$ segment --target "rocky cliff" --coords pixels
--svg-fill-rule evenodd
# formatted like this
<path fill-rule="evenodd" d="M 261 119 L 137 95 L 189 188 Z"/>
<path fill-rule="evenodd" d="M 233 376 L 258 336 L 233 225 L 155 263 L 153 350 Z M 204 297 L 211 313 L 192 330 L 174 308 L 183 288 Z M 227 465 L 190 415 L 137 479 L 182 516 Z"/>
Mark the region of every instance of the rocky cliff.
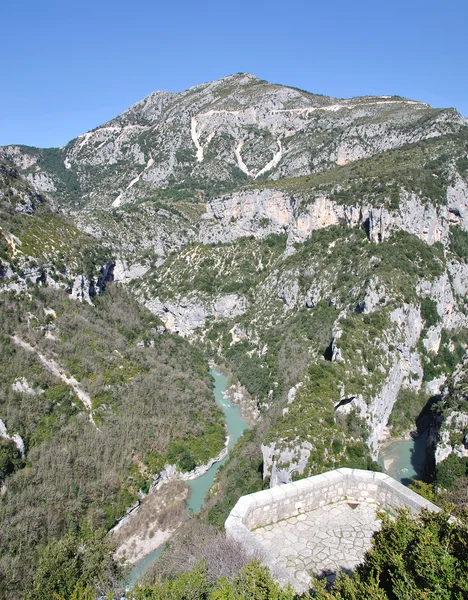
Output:
<path fill-rule="evenodd" d="M 286 407 L 271 428 L 263 446 L 264 475 L 278 482 L 287 480 L 294 474 L 309 474 L 349 459 L 350 446 L 357 447 L 364 437 L 371 457 L 376 458 L 382 440 L 389 434 L 388 428 L 395 405 L 405 391 L 430 396 L 439 392 L 443 380 L 442 354 L 462 349 L 464 342 L 455 340 L 468 326 L 464 305 L 468 288 L 468 271 L 460 244 L 467 232 L 467 174 L 465 164 L 466 140 L 452 137 L 442 140 L 430 140 L 398 152 L 360 161 L 355 165 L 340 167 L 329 173 L 252 186 L 208 202 L 196 234 L 188 246 L 145 275 L 136 287 L 143 301 L 164 321 L 167 328 L 196 340 L 203 340 L 242 368 L 255 371 L 256 382 L 250 381 L 250 391 L 266 409 L 278 401 Z M 327 402 L 333 411 L 328 416 L 329 426 L 305 431 L 301 423 Z M 311 388 L 326 372 L 333 382 L 325 395 L 315 395 Z M 215 303 L 236 297 L 223 312 L 215 309 Z M 304 384 L 294 401 L 287 396 L 300 380 Z M 362 422 L 359 427 L 349 425 L 353 420 Z M 242 353 L 250 358 L 248 368 Z"/>
<path fill-rule="evenodd" d="M 25 290 L 31 284 L 45 285 L 65 290 L 74 298 L 90 302 L 90 298 L 101 293 L 106 281 L 112 278 L 113 264 L 111 260 L 111 253 L 102 249 L 94 238 L 84 233 L 55 213 L 47 197 L 38 194 L 29 182 L 19 175 L 17 171 L 0 163 L 0 209 L 2 216 L 0 227 L 0 292 L 19 292 Z"/>

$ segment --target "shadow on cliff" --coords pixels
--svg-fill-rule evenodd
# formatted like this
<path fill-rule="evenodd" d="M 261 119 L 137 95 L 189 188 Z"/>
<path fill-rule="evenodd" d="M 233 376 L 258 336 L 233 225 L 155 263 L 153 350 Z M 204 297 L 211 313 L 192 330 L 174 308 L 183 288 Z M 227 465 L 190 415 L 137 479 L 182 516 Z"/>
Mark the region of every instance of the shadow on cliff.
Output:
<path fill-rule="evenodd" d="M 430 430 L 434 425 L 434 407 L 440 400 L 440 396 L 432 396 L 423 408 L 416 420 L 417 429 L 412 434 L 414 445 L 411 454 L 411 464 L 416 474 L 416 478 L 426 481 L 430 481 L 435 467 L 434 452 L 433 446 L 428 443 Z M 411 478 L 405 478 L 400 481 L 407 486 L 411 483 Z"/>

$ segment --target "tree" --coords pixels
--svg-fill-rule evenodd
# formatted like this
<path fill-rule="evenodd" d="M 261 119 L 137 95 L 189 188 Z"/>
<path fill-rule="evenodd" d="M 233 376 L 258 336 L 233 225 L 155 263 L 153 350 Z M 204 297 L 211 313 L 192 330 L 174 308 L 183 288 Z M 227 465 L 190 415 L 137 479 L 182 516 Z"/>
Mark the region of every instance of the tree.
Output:
<path fill-rule="evenodd" d="M 18 450 L 13 441 L 4 438 L 0 438 L 0 486 L 7 475 L 9 475 L 14 472 L 21 462 L 21 458 Z"/>
<path fill-rule="evenodd" d="M 85 598 L 91 589 L 97 594 L 101 595 L 117 586 L 123 575 L 122 566 L 113 559 L 113 549 L 109 544 L 104 530 L 98 530 L 90 539 L 84 540 L 74 535 L 68 535 L 50 543 L 42 553 L 38 568 L 35 574 L 32 590 L 26 596 L 27 600 L 49 600 L 53 598 L 63 598 L 68 600 L 72 596 Z"/>
<path fill-rule="evenodd" d="M 366 598 L 396 600 L 413 600 L 431 598 L 442 600 L 456 600 L 468 597 L 468 529 L 465 521 L 451 521 L 449 513 L 442 511 L 438 513 L 424 511 L 417 517 L 402 509 L 394 520 L 386 513 L 381 513 L 382 529 L 374 534 L 373 547 L 366 554 L 364 563 L 358 567 L 355 574 L 337 581 L 332 593 L 317 597 L 332 600 L 355 600 L 359 598 Z"/>
<path fill-rule="evenodd" d="M 468 462 L 465 458 L 460 458 L 452 453 L 447 458 L 437 465 L 435 484 L 447 490 L 453 487 L 460 478 L 464 477 L 467 472 Z"/>

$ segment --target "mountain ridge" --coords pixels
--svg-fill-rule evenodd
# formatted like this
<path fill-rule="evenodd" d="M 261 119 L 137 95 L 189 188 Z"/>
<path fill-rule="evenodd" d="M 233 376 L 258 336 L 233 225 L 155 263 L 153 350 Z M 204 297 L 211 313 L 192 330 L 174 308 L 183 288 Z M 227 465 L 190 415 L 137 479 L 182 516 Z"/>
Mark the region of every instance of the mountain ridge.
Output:
<path fill-rule="evenodd" d="M 466 122 L 455 109 L 434 109 L 425 103 L 393 96 L 369 96 L 341 99 L 317 95 L 295 88 L 269 83 L 250 74 L 235 74 L 211 82 L 200 84 L 178 93 L 159 91 L 150 94 L 113 119 L 79 136 L 60 149 L 39 149 L 12 145 L 0 148 L 0 158 L 14 164 L 37 189 L 59 199 L 65 208 L 85 206 L 106 208 L 115 207 L 155 193 L 164 195 L 164 190 L 179 186 L 186 199 L 206 198 L 215 193 L 214 188 L 234 189 L 240 182 L 305 175 L 323 170 L 408 143 L 461 130 Z"/>

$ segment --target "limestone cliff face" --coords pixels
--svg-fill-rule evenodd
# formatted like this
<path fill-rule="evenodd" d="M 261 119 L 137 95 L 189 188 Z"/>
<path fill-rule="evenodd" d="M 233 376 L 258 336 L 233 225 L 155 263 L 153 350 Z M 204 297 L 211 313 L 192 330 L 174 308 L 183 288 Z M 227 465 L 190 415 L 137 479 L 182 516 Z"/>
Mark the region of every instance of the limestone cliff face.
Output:
<path fill-rule="evenodd" d="M 455 225 L 468 230 L 468 183 L 458 176 L 455 184 L 447 188 L 447 203 L 439 207 L 424 201 L 415 194 L 402 191 L 398 208 L 392 209 L 365 204 L 347 205 L 339 204 L 324 195 L 318 195 L 311 201 L 305 201 L 278 190 L 270 189 L 244 191 L 219 198 L 208 203 L 206 211 L 202 218 L 199 239 L 202 243 L 231 242 L 243 236 L 265 237 L 273 233 L 288 233 L 288 245 L 305 240 L 313 231 L 340 223 L 353 227 L 366 226 L 370 242 L 378 243 L 388 238 L 393 232 L 401 230 L 415 235 L 430 245 L 440 241 L 447 246 L 449 239 L 449 227 Z"/>
<path fill-rule="evenodd" d="M 370 435 L 367 441 L 372 456 L 376 461 L 381 442 L 385 436 L 388 421 L 399 392 L 404 387 L 419 389 L 422 382 L 423 372 L 419 355 L 414 349 L 423 329 L 423 323 L 418 307 L 407 305 L 390 312 L 392 327 L 391 340 L 396 350 L 390 350 L 388 342 L 381 343 L 386 358 L 381 363 L 381 367 L 384 372 L 384 378 L 377 391 L 366 390 L 361 394 L 351 395 L 344 386 L 341 391 L 342 400 L 351 396 L 350 401 L 337 406 L 336 414 L 348 414 L 352 409 L 367 423 Z M 307 471 L 307 465 L 313 446 L 309 441 L 298 441 L 292 446 L 280 439 L 268 445 L 262 446 L 265 477 L 271 476 L 271 486 L 291 481 L 292 474 L 300 475 Z M 345 361 L 340 351 L 341 330 L 339 325 L 334 329 L 332 361 Z"/>
<path fill-rule="evenodd" d="M 34 213 L 39 208 L 46 206 L 46 199 L 38 193 L 25 181 L 19 175 L 17 169 L 8 166 L 0 163 L 0 204 L 3 203 L 12 208 L 17 212 L 30 215 Z"/>
<path fill-rule="evenodd" d="M 156 299 L 146 301 L 145 303 L 148 309 L 161 318 L 166 328 L 173 333 L 177 333 L 183 337 L 191 337 L 195 330 L 204 328 L 208 319 L 230 319 L 243 314 L 246 308 L 246 299 L 235 294 L 228 294 L 211 299 L 193 294 L 189 297 L 175 302 L 168 301 L 162 302 Z"/>
<path fill-rule="evenodd" d="M 294 199 L 279 191 L 273 190 L 254 190 L 226 196 L 219 198 L 208 203 L 206 212 L 202 217 L 201 230 L 198 238 L 204 243 L 220 242 L 230 242 L 240 237 L 248 236 L 265 237 L 273 233 L 283 233 L 288 231 L 295 220 L 295 203 Z"/>
<path fill-rule="evenodd" d="M 434 419 L 430 431 L 429 441 L 434 448 L 435 464 L 440 463 L 452 454 L 460 458 L 468 457 L 468 415 L 466 411 L 466 400 L 468 396 L 467 376 L 468 356 L 466 354 L 463 362 L 458 366 L 453 375 L 440 391 L 442 409 Z"/>
<path fill-rule="evenodd" d="M 455 330 L 468 327 L 468 317 L 462 312 L 453 292 L 448 273 L 444 274 L 433 282 L 425 281 L 420 286 L 420 294 L 435 300 L 440 321 L 437 326 L 425 329 L 419 306 L 403 305 L 390 312 L 390 326 L 387 330 L 387 338 L 379 344 L 383 354 L 379 367 L 384 375 L 382 382 L 376 391 L 366 390 L 359 394 L 351 395 L 344 385 L 341 391 L 341 399 L 351 397 L 350 401 L 337 405 L 336 414 L 348 414 L 352 409 L 367 423 L 370 435 L 367 441 L 372 456 L 376 461 L 382 439 L 386 438 L 388 421 L 400 390 L 407 388 L 419 391 L 423 384 L 423 370 L 421 357 L 416 347 L 420 338 L 429 352 L 438 352 L 442 330 Z M 293 445 L 279 439 L 262 447 L 265 477 L 270 477 L 271 486 L 291 481 L 291 476 L 307 472 L 309 456 L 314 447 L 308 440 L 297 440 Z M 437 431 L 433 435 L 436 445 L 436 461 L 442 460 L 453 452 L 460 456 L 468 455 L 468 416 L 462 411 L 452 409 L 447 417 L 439 423 Z M 340 348 L 342 330 L 339 319 L 333 331 L 331 360 L 346 363 Z M 370 296 L 369 302 L 363 302 L 362 312 L 373 312 L 375 307 L 372 298 L 376 290 L 371 286 L 366 295 Z M 290 390 L 288 405 L 295 400 L 296 390 L 296 386 Z M 461 368 L 454 378 L 455 385 L 461 381 L 464 372 Z M 467 289 L 465 280 L 460 290 L 465 296 Z M 283 419 L 289 413 L 287 406 L 283 411 Z M 453 432 L 457 433 L 457 443 L 453 442 Z"/>
<path fill-rule="evenodd" d="M 451 411 L 449 415 L 441 422 L 436 436 L 435 457 L 436 464 L 440 463 L 453 453 L 460 458 L 468 457 L 468 416 L 465 412 L 457 411 Z"/>
<path fill-rule="evenodd" d="M 382 387 L 370 401 L 366 417 L 370 426 L 371 435 L 368 442 L 374 459 L 376 459 L 391 412 L 402 387 L 419 389 L 422 383 L 423 371 L 419 354 L 414 350 L 423 328 L 423 322 L 418 308 L 411 306 L 404 306 L 395 310 L 390 313 L 391 322 L 395 325 L 395 340 L 396 352 L 390 352 L 386 349 L 387 355 L 390 363 Z"/>

